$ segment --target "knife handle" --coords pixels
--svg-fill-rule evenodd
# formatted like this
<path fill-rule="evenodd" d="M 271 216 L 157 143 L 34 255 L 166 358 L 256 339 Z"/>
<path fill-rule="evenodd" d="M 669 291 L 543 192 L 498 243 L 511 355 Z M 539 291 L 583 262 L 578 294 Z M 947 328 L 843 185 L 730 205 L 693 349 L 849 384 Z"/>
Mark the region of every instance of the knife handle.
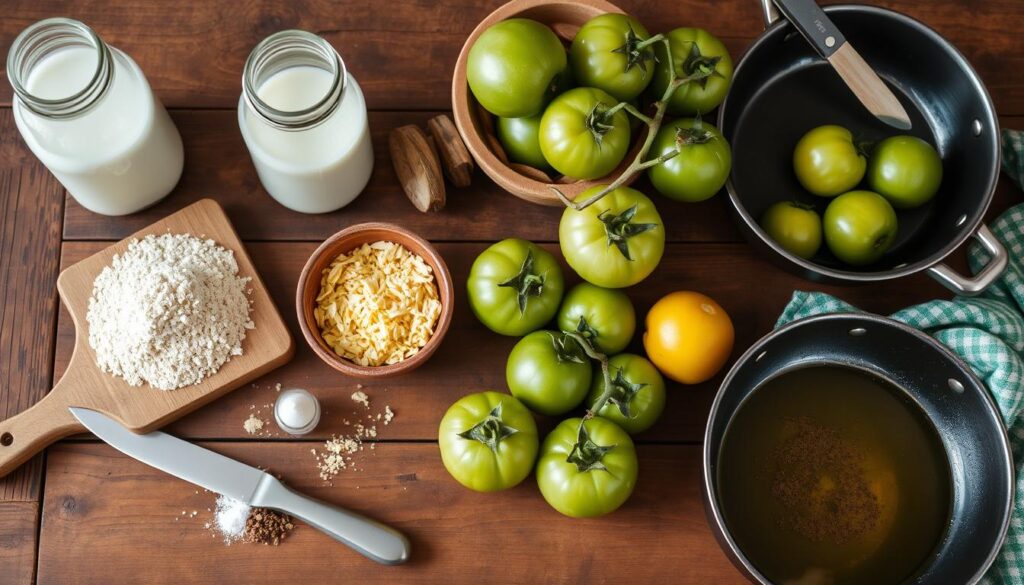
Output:
<path fill-rule="evenodd" d="M 821 56 L 827 59 L 846 42 L 845 38 L 836 26 L 814 0 L 773 0 L 778 8 L 812 45 Z"/>
<path fill-rule="evenodd" d="M 363 555 L 379 563 L 390 565 L 401 564 L 408 560 L 410 553 L 410 543 L 404 535 L 396 530 L 373 520 L 314 499 L 294 491 L 272 476 L 265 474 L 250 502 L 252 506 L 268 508 L 291 515 L 314 527 Z"/>

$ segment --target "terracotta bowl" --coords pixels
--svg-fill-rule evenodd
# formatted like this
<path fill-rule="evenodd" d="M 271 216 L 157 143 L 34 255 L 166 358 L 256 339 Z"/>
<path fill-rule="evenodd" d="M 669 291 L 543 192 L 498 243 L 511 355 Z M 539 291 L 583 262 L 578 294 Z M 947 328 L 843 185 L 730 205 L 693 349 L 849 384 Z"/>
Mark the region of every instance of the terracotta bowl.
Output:
<path fill-rule="evenodd" d="M 453 286 L 449 269 L 441 256 L 429 242 L 403 227 L 385 223 L 362 223 L 343 229 L 329 238 L 315 250 L 305 265 L 300 276 L 296 296 L 296 306 L 300 328 L 305 339 L 317 356 L 330 366 L 344 374 L 360 378 L 381 378 L 394 376 L 411 371 L 426 362 L 440 345 L 450 325 L 454 301 Z M 337 256 L 365 243 L 372 243 L 378 241 L 389 241 L 399 244 L 423 258 L 433 271 L 441 305 L 441 312 L 431 338 L 415 355 L 395 364 L 378 366 L 362 366 L 339 356 L 323 341 L 314 316 L 315 300 L 320 290 L 322 272 Z"/>
<path fill-rule="evenodd" d="M 571 199 L 592 186 L 609 183 L 623 171 L 635 157 L 642 143 L 644 130 L 634 137 L 633 146 L 617 169 L 605 177 L 589 181 L 578 181 L 562 177 L 552 178 L 540 170 L 524 165 L 509 162 L 494 132 L 494 117 L 476 102 L 468 86 L 466 72 L 469 50 L 480 35 L 489 27 L 503 20 L 514 17 L 529 18 L 550 26 L 565 44 L 570 43 L 582 25 L 592 18 L 604 13 L 624 13 L 618 6 L 602 0 L 512 0 L 495 10 L 479 23 L 467 39 L 459 55 L 453 77 L 452 98 L 454 121 L 468 149 L 478 164 L 493 181 L 510 193 L 528 201 L 544 205 L 558 206 L 563 204 L 549 186 L 556 186 Z"/>

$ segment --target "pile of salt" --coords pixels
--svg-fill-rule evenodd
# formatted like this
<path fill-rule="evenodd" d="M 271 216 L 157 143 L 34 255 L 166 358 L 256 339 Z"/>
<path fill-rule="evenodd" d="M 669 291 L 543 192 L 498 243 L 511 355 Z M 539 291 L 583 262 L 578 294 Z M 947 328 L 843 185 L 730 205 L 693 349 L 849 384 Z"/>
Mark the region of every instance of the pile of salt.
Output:
<path fill-rule="evenodd" d="M 240 539 L 244 533 L 247 519 L 250 513 L 250 506 L 239 500 L 221 494 L 216 501 L 216 525 L 219 532 L 223 535 L 225 542 L 230 543 Z"/>

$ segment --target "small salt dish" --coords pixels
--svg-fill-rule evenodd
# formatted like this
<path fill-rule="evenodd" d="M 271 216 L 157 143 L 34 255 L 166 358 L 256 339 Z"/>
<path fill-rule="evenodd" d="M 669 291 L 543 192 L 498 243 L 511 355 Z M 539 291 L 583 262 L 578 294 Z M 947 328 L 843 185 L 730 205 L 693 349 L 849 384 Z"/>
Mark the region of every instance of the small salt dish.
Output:
<path fill-rule="evenodd" d="M 292 435 L 305 435 L 315 429 L 319 422 L 321 414 L 321 407 L 316 397 L 306 390 L 302 389 L 290 389 L 280 393 L 275 403 L 274 410 L 275 421 L 281 430 Z"/>

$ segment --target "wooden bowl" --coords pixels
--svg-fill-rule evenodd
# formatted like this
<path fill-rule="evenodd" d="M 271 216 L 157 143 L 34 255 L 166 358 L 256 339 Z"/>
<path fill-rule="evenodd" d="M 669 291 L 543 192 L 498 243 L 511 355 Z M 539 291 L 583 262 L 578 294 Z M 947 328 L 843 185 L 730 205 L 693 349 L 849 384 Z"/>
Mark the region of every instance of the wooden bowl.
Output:
<path fill-rule="evenodd" d="M 559 206 L 563 203 L 549 187 L 556 185 L 570 200 L 592 186 L 609 183 L 627 167 L 639 151 L 646 127 L 634 138 L 633 145 L 621 164 L 606 177 L 588 181 L 575 181 L 564 177 L 553 180 L 542 171 L 528 166 L 509 162 L 494 132 L 493 116 L 478 104 L 468 87 L 466 71 L 469 50 L 482 33 L 491 26 L 505 19 L 516 17 L 529 18 L 550 26 L 563 42 L 570 43 L 581 26 L 592 18 L 604 13 L 624 13 L 620 8 L 604 0 L 512 0 L 495 10 L 479 23 L 467 39 L 459 55 L 453 77 L 452 102 L 455 123 L 468 149 L 480 167 L 499 186 L 522 199 L 542 205 Z"/>
<path fill-rule="evenodd" d="M 448 268 L 442 257 L 429 242 L 403 227 L 385 223 L 364 223 L 351 226 L 338 232 L 329 238 L 314 251 L 302 270 L 297 288 L 296 303 L 299 325 L 304 338 L 313 350 L 325 363 L 344 374 L 360 378 L 384 378 L 406 373 L 422 365 L 439 347 L 450 325 L 453 312 L 454 297 L 452 279 Z M 376 366 L 363 366 L 337 355 L 323 340 L 314 316 L 315 299 L 319 295 L 323 270 L 338 256 L 360 245 L 377 241 L 387 241 L 399 244 L 421 257 L 432 268 L 441 304 L 441 312 L 431 338 L 415 355 L 395 364 Z"/>

